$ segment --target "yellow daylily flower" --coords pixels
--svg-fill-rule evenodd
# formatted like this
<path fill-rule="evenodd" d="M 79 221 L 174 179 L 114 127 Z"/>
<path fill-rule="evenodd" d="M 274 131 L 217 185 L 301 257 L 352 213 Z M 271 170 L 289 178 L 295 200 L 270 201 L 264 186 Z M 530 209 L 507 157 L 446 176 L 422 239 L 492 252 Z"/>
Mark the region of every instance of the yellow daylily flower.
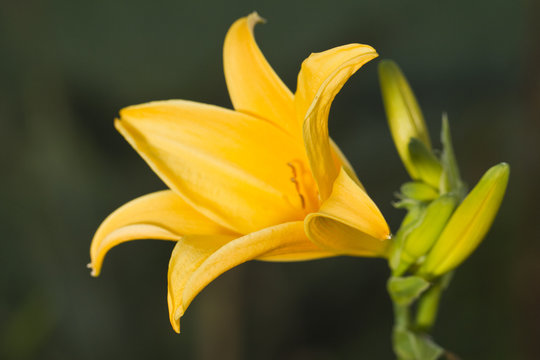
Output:
<path fill-rule="evenodd" d="M 350 44 L 309 56 L 302 64 L 295 95 L 286 87 L 267 62 L 255 42 L 252 28 L 262 19 L 255 13 L 236 21 L 227 33 L 224 46 L 224 72 L 234 111 L 214 106 L 182 100 L 159 101 L 124 108 L 115 123 L 117 129 L 165 183 L 170 189 L 143 196 L 128 203 L 114 212 L 101 224 L 94 237 L 90 248 L 92 274 L 97 277 L 108 249 L 126 241 L 140 239 L 157 239 L 177 242 L 170 259 L 168 279 L 168 298 L 170 321 L 175 331 L 180 332 L 179 320 L 192 300 L 207 284 L 232 267 L 253 259 L 269 261 L 299 261 L 341 255 L 372 256 L 386 256 L 390 231 L 380 211 L 364 190 L 349 163 L 329 137 L 327 121 L 331 103 L 348 78 L 365 63 L 378 56 L 374 49 L 366 45 Z"/>

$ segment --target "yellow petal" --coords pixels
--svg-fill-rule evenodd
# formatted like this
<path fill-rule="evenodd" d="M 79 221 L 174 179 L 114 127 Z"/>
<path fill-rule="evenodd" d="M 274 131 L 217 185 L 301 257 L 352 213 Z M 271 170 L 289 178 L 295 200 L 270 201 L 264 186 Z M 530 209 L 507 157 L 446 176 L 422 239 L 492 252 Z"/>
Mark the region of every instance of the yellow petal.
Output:
<path fill-rule="evenodd" d="M 281 262 L 304 261 L 330 257 L 338 255 L 334 252 L 323 249 L 311 241 L 304 232 L 303 239 L 285 246 L 277 248 L 261 256 L 257 257 L 257 260 L 273 262 Z M 302 225 L 301 221 L 297 226 Z M 299 232 L 298 237 L 302 236 Z"/>
<path fill-rule="evenodd" d="M 168 281 L 168 296 L 169 316 L 171 324 L 176 332 L 180 332 L 179 318 L 183 314 L 184 310 L 182 303 L 183 290 L 186 283 L 201 264 L 213 253 L 233 238 L 226 236 L 187 236 L 178 241 L 172 253 L 169 264 Z"/>
<path fill-rule="evenodd" d="M 302 200 L 293 181 L 290 163 L 303 158 L 302 145 L 278 128 L 266 121 L 233 111 L 214 106 L 179 100 L 170 100 L 129 107 L 121 111 L 121 120 L 116 121 L 116 127 L 167 185 L 187 202 L 214 221 L 239 233 L 249 233 L 279 223 L 303 218 L 304 214 Z"/>
<path fill-rule="evenodd" d="M 282 249 L 271 254 L 265 255 L 256 259 L 257 260 L 271 262 L 293 262 L 314 260 L 319 259 L 338 256 L 340 254 L 330 251 L 321 249 L 321 248 L 314 244 L 308 239 L 315 249 L 311 250 L 311 247 L 296 246 L 290 249 Z"/>
<path fill-rule="evenodd" d="M 313 247 L 309 248 L 306 244 L 308 241 L 304 232 L 302 220 L 282 224 L 267 228 L 230 241 L 222 238 L 207 239 L 192 241 L 188 238 L 177 243 L 170 261 L 168 289 L 169 309 L 173 328 L 179 332 L 179 320 L 195 296 L 212 281 L 228 270 L 247 261 L 260 258 L 270 257 L 290 252 L 292 257 L 295 251 L 299 254 L 306 254 L 306 250 L 317 249 Z"/>
<path fill-rule="evenodd" d="M 364 186 L 359 179 L 354 169 L 346 157 L 336 143 L 330 138 L 330 144 L 332 156 L 334 164 L 339 168 L 343 168 L 348 175 L 352 178 L 354 182 L 364 190 L 365 190 Z"/>
<path fill-rule="evenodd" d="M 154 239 L 178 241 L 183 234 L 231 234 L 231 231 L 226 229 L 207 218 L 186 203 L 178 196 L 170 190 L 165 190 L 143 196 L 127 203 L 108 216 L 99 227 L 94 237 L 90 248 L 92 275 L 99 276 L 104 257 L 111 248 L 123 242 L 140 239 Z"/>
<path fill-rule="evenodd" d="M 340 166 L 334 162 L 328 134 L 328 116 L 332 101 L 349 77 L 367 62 L 377 56 L 374 49 L 366 45 L 350 44 L 319 53 L 313 54 L 303 62 L 298 78 L 298 84 L 295 96 L 295 104 L 298 122 L 303 122 L 303 135 L 307 153 L 313 175 L 317 183 L 322 200 L 327 199 L 332 190 L 332 185 L 339 172 Z"/>
<path fill-rule="evenodd" d="M 224 59 L 224 71 L 228 89 L 233 105 L 236 110 L 269 120 L 290 133 L 298 137 L 301 137 L 301 126 L 294 119 L 294 106 L 293 95 L 270 66 L 254 40 L 253 29 L 256 24 L 265 21 L 255 12 L 238 20 L 231 27 L 226 36 L 223 53 Z"/>
<path fill-rule="evenodd" d="M 224 71 L 229 92 L 234 108 L 239 111 L 257 116 L 271 121 L 294 136 L 301 136 L 301 123 L 295 119 L 294 96 L 288 88 L 274 71 L 267 61 L 257 45 L 253 34 L 254 26 L 258 23 L 265 21 L 255 12 L 238 20 L 232 25 L 227 34 L 224 46 Z M 332 142 L 331 146 L 334 159 L 338 168 L 342 166 L 360 183 L 353 169 L 336 144 Z"/>
<path fill-rule="evenodd" d="M 308 237 L 315 243 L 325 249 L 344 254 L 367 256 L 378 256 L 385 255 L 389 244 L 390 232 L 388 226 L 376 205 L 362 189 L 348 176 L 342 168 L 336 180 L 330 197 L 323 203 L 319 212 L 308 215 L 305 220 L 305 227 Z"/>

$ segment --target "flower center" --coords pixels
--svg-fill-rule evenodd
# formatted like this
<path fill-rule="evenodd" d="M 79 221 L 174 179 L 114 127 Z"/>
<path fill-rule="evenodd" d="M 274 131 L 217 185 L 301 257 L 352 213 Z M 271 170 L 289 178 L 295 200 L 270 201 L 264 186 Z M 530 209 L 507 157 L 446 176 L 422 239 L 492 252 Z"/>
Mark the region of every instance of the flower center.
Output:
<path fill-rule="evenodd" d="M 300 202 L 302 209 L 306 215 L 309 213 L 317 210 L 319 206 L 319 197 L 316 185 L 310 170 L 302 160 L 294 159 L 286 164 L 291 168 L 292 174 L 290 180 L 294 185 L 300 200 Z"/>

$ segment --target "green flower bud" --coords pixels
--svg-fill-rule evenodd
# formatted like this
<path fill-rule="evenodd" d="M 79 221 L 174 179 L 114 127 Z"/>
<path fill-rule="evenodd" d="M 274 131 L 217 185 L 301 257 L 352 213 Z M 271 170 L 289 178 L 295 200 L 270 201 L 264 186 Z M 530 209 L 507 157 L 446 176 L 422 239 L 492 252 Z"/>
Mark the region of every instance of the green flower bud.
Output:
<path fill-rule="evenodd" d="M 379 78 L 383 101 L 389 125 L 395 145 L 402 160 L 410 176 L 415 179 L 419 177 L 411 160 L 408 148 L 409 144 L 411 138 L 418 138 L 430 151 L 431 147 L 429 136 L 420 108 L 412 91 L 406 79 L 396 63 L 390 60 L 384 60 L 379 63 Z"/>
<path fill-rule="evenodd" d="M 415 138 L 411 138 L 408 147 L 411 161 L 416 170 L 416 177 L 412 177 L 415 179 L 420 180 L 438 189 L 439 189 L 441 183 L 443 171 L 442 165 L 432 152 L 419 140 Z"/>
<path fill-rule="evenodd" d="M 392 239 L 392 246 L 389 258 L 390 267 L 394 270 L 394 275 L 399 276 L 407 270 L 409 264 L 399 267 L 401 258 L 401 254 L 404 244 L 404 242 L 408 236 L 414 229 L 420 225 L 427 207 L 420 203 L 415 203 L 415 205 L 410 207 L 396 235 Z"/>
<path fill-rule="evenodd" d="M 463 262 L 476 248 L 485 236 L 489 229 L 498 211 L 507 186 L 509 175 L 509 165 L 504 162 L 489 169 L 456 210 L 431 251 L 417 273 L 430 277 L 439 276 L 453 269 Z"/>
<path fill-rule="evenodd" d="M 402 261 L 407 264 L 411 264 L 424 255 L 430 250 L 437 240 L 445 227 L 457 204 L 455 197 L 449 194 L 445 194 L 431 202 L 427 207 L 421 224 L 411 232 L 405 240 L 401 255 Z"/>
<path fill-rule="evenodd" d="M 404 198 L 411 199 L 419 201 L 430 201 L 436 198 L 439 194 L 437 190 L 431 186 L 425 183 L 421 182 L 407 182 L 402 185 L 400 189 L 401 193 Z"/>

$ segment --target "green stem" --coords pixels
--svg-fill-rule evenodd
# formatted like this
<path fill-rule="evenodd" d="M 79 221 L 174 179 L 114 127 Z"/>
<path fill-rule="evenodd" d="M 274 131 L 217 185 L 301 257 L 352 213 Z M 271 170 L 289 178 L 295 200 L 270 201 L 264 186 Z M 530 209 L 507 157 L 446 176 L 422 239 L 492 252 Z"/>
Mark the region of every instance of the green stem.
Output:
<path fill-rule="evenodd" d="M 437 314 L 440 300 L 443 289 L 442 283 L 438 283 L 434 285 L 422 295 L 418 303 L 417 314 L 416 312 L 415 329 L 420 331 L 428 333 L 432 327 L 436 319 Z"/>
<path fill-rule="evenodd" d="M 438 279 L 425 291 L 415 295 L 417 301 L 404 301 L 404 290 L 403 286 L 407 284 L 413 289 L 415 284 L 414 277 L 399 281 L 393 277 L 389 282 L 388 289 L 393 301 L 394 319 L 394 324 L 392 336 L 392 343 L 394 352 L 399 360 L 435 360 L 440 358 L 444 354 L 444 349 L 435 343 L 428 334 L 435 321 L 442 292 L 446 287 L 450 280 L 451 274 L 448 275 Z M 413 314 L 413 307 L 416 303 L 416 312 Z"/>
<path fill-rule="evenodd" d="M 394 302 L 393 304 L 394 316 L 394 323 L 392 339 L 393 350 L 396 355 L 398 360 L 406 360 L 406 358 L 401 355 L 402 340 L 400 336 L 400 332 L 408 331 L 410 324 L 410 310 L 408 306 L 404 305 L 400 305 Z"/>
<path fill-rule="evenodd" d="M 422 295 L 418 301 L 418 304 L 415 322 L 415 328 L 424 332 L 429 333 L 436 319 L 442 293 L 449 285 L 452 279 L 454 271 L 450 271 L 441 277 Z"/>
<path fill-rule="evenodd" d="M 444 351 L 440 346 L 433 342 L 429 336 L 423 333 L 415 331 L 410 327 L 410 309 L 409 305 L 399 305 L 394 302 L 394 309 L 395 323 L 392 335 L 392 343 L 394 352 L 398 360 L 435 360 L 440 358 Z"/>
<path fill-rule="evenodd" d="M 408 306 L 402 305 L 400 305 L 395 303 L 393 304 L 394 308 L 394 320 L 395 318 L 394 326 L 395 328 L 406 329 L 410 326 L 410 311 Z"/>

